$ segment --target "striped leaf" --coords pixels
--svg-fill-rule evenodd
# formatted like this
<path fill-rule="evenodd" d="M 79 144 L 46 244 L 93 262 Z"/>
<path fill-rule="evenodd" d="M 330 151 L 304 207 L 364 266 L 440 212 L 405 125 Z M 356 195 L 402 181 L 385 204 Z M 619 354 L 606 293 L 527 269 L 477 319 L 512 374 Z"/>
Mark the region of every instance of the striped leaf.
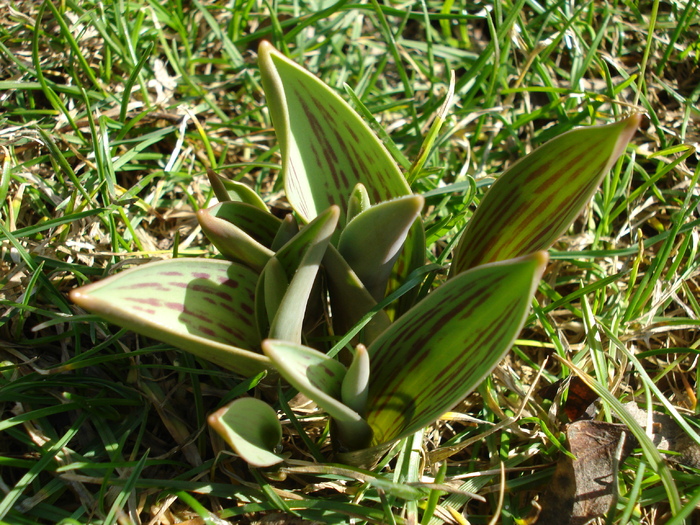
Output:
<path fill-rule="evenodd" d="M 349 198 L 356 185 L 360 183 L 364 185 L 372 203 L 378 203 L 411 193 L 406 181 L 388 152 L 369 127 L 341 97 L 320 80 L 278 52 L 264 40 L 259 46 L 259 63 L 265 92 L 281 150 L 285 189 L 290 203 L 299 215 L 307 222 L 334 203 L 341 207 L 341 227 L 345 223 Z"/>
<path fill-rule="evenodd" d="M 220 260 L 182 258 L 148 264 L 130 269 L 98 282 L 71 291 L 70 297 L 76 304 L 112 323 L 166 343 L 204 358 L 216 364 L 245 376 L 253 375 L 271 367 L 270 361 L 260 353 L 254 352 L 260 348 L 260 338 L 252 319 L 254 308 L 254 292 L 258 276 L 256 272 L 242 265 Z"/>
<path fill-rule="evenodd" d="M 585 206 L 613 164 L 622 153 L 639 125 L 641 115 L 634 115 L 610 125 L 572 130 L 546 143 L 505 171 L 492 186 L 477 209 L 459 243 L 452 264 L 451 275 L 455 275 L 468 269 L 489 262 L 508 259 L 549 248 L 569 227 Z"/>
<path fill-rule="evenodd" d="M 410 188 L 387 150 L 364 121 L 338 94 L 317 78 L 274 49 L 270 43 L 263 41 L 259 48 L 259 62 L 263 86 L 281 150 L 285 189 L 290 204 L 306 222 L 334 203 L 341 208 L 340 225 L 342 229 L 355 210 L 348 213 L 354 190 L 361 184 L 369 201 L 373 204 L 412 194 Z M 404 243 L 404 248 L 396 264 L 388 289 L 389 293 L 397 288 L 413 270 L 425 262 L 425 242 L 422 223 L 416 221 Z"/>
<path fill-rule="evenodd" d="M 243 460 L 256 467 L 268 467 L 281 462 L 285 459 L 274 452 L 282 437 L 282 428 L 275 411 L 266 402 L 250 397 L 246 397 L 237 400 L 218 410 L 209 416 L 208 423 L 233 449 Z"/>
<path fill-rule="evenodd" d="M 547 261 L 547 252 L 537 252 L 532 255 L 477 267 L 446 282 L 405 314 L 369 346 L 371 369 L 369 392 L 365 417 L 373 431 L 373 446 L 388 442 L 412 433 L 436 420 L 473 390 L 495 367 L 509 349 L 522 327 L 529 309 L 529 305 Z"/>

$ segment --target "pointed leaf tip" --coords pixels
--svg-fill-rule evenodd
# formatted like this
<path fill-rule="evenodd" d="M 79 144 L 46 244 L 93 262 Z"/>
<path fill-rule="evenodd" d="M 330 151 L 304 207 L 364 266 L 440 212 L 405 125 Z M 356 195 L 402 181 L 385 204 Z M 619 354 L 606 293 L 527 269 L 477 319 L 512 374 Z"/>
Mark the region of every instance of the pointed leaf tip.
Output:
<path fill-rule="evenodd" d="M 410 194 L 410 188 L 389 153 L 370 128 L 336 92 L 311 73 L 277 51 L 269 44 L 260 44 L 258 56 L 262 82 L 282 155 L 282 168 L 285 188 L 290 204 L 305 221 L 309 221 L 333 203 L 343 207 L 342 224 L 346 219 L 348 198 L 358 183 L 364 184 L 371 200 L 375 203 Z"/>
<path fill-rule="evenodd" d="M 242 265 L 221 260 L 181 258 L 151 263 L 132 268 L 70 292 L 69 297 L 78 305 L 112 323 L 182 349 L 245 376 L 253 375 L 272 366 L 268 358 L 252 350 L 260 345 L 260 337 L 250 321 L 253 311 L 255 285 L 258 277 L 255 272 Z"/>
<path fill-rule="evenodd" d="M 623 152 L 639 125 L 641 116 L 637 114 L 609 125 L 583 127 L 569 131 L 547 142 L 515 163 L 500 175 L 484 197 L 471 219 L 455 251 L 451 269 L 451 276 L 485 263 L 509 259 L 548 248 L 566 231 L 588 202 L 607 173 Z"/>

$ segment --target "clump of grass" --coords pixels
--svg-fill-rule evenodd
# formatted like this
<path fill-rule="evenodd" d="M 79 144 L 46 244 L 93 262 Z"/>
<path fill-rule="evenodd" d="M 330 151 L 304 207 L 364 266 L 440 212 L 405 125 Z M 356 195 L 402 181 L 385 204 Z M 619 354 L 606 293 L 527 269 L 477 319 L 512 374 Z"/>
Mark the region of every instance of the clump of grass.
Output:
<path fill-rule="evenodd" d="M 700 21 L 695 3 L 628 5 L 498 2 L 466 8 L 431 1 L 395 7 L 338 3 L 321 9 L 246 1 L 224 6 L 173 0 L 98 3 L 74 0 L 58 3 L 11 0 L 0 7 L 0 241 L 2 277 L 0 420 L 0 519 L 14 523 L 163 523 L 192 518 L 255 522 L 279 513 L 319 522 L 438 523 L 401 489 L 412 482 L 441 479 L 464 492 L 450 495 L 432 494 L 427 502 L 447 523 L 458 523 L 463 512 L 471 523 L 488 523 L 495 514 L 505 523 L 521 523 L 532 511 L 531 500 L 542 491 L 561 452 L 562 430 L 553 416 L 558 406 L 538 397 L 538 389 L 570 376 L 572 365 L 586 372 L 611 396 L 600 405 L 604 417 L 612 421 L 616 401 L 638 400 L 660 408 L 665 402 L 685 415 L 697 413 L 698 243 L 696 129 L 700 73 L 697 37 Z M 207 413 L 251 389 L 255 379 L 240 380 L 201 360 L 109 326 L 69 304 L 65 293 L 73 287 L 152 258 L 213 255 L 193 215 L 212 200 L 206 168 L 251 185 L 281 214 L 288 208 L 279 198 L 279 160 L 255 65 L 256 44 L 268 38 L 347 96 L 376 123 L 399 165 L 408 172 L 445 93 L 451 69 L 456 71 L 457 101 L 413 186 L 428 202 L 430 261 L 445 264 L 466 216 L 496 174 L 540 143 L 575 126 L 615 117 L 641 106 L 649 118 L 635 145 L 612 171 L 590 207 L 552 252 L 554 262 L 540 291 L 532 320 L 511 356 L 458 411 L 401 446 L 373 475 L 391 486 L 341 470 L 329 477 L 293 471 L 284 481 L 251 469 L 228 455 L 204 425 Z M 692 512 L 700 489 L 696 470 L 663 466 L 660 475 L 646 451 L 638 451 L 620 467 L 618 504 L 607 519 L 614 523 L 679 523 Z M 285 447 L 304 459 L 309 438 L 323 454 L 326 434 L 313 417 L 298 409 L 286 412 Z"/>

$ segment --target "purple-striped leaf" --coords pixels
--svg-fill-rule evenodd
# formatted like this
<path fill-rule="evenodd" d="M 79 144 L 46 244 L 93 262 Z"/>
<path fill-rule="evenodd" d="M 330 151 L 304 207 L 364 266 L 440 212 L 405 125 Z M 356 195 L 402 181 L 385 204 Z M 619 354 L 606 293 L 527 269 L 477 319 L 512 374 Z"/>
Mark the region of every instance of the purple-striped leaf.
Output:
<path fill-rule="evenodd" d="M 92 284 L 71 291 L 70 297 L 76 304 L 112 323 L 177 347 L 245 376 L 253 375 L 271 367 L 270 360 L 260 353 L 260 337 L 252 320 L 254 313 L 254 292 L 258 276 L 256 272 L 242 265 L 221 260 L 181 258 L 138 266 Z"/>
<path fill-rule="evenodd" d="M 246 397 L 237 400 L 218 410 L 209 416 L 208 423 L 233 449 L 240 457 L 253 466 L 264 468 L 281 462 L 285 459 L 274 452 L 282 437 L 282 428 L 275 411 L 265 402 L 252 397 Z"/>
<path fill-rule="evenodd" d="M 263 41 L 259 48 L 259 64 L 268 104 L 281 150 L 285 189 L 290 203 L 301 217 L 308 221 L 333 204 L 341 207 L 341 227 L 345 222 L 349 197 L 358 182 L 364 185 L 373 204 L 410 194 L 410 188 L 388 152 L 369 127 L 341 97 L 320 80 L 275 50 L 270 43 Z"/>
<path fill-rule="evenodd" d="M 612 165 L 622 153 L 638 127 L 641 117 L 638 113 L 611 125 L 582 128 L 570 131 L 546 143 L 514 164 L 501 175 L 486 194 L 470 221 L 456 249 L 452 264 L 451 276 L 484 263 L 513 258 L 540 250 L 546 250 L 565 232 L 587 203 Z"/>
<path fill-rule="evenodd" d="M 373 430 L 373 446 L 389 442 L 414 432 L 432 422 L 459 402 L 487 376 L 510 348 L 523 325 L 534 293 L 547 261 L 547 252 L 537 252 L 521 258 L 480 266 L 457 276 L 438 288 L 400 318 L 368 347 L 371 365 L 370 384 L 365 418 Z"/>
<path fill-rule="evenodd" d="M 370 203 L 375 204 L 411 194 L 410 187 L 389 153 L 362 118 L 334 91 L 313 75 L 274 49 L 270 43 L 263 41 L 259 48 L 259 62 L 263 85 L 282 155 L 282 167 L 285 189 L 289 202 L 303 220 L 308 221 L 334 203 L 341 208 L 340 227 L 345 227 L 352 194 L 358 184 L 363 185 Z M 416 220 L 405 242 L 405 247 L 396 264 L 388 289 L 389 293 L 401 285 L 409 273 L 424 263 L 425 245 L 422 222 Z"/>

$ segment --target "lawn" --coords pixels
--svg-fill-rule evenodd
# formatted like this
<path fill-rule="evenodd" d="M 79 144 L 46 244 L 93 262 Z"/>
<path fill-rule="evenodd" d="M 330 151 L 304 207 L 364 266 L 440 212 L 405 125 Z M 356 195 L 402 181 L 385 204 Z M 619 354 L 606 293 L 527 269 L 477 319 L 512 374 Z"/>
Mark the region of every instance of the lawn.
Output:
<path fill-rule="evenodd" d="M 567 525 L 594 519 L 600 524 L 692 524 L 700 520 L 700 442 L 697 417 L 700 296 L 698 153 L 700 110 L 700 13 L 697 0 L 582 2 L 520 0 L 499 2 L 284 2 L 177 0 L 4 0 L 0 5 L 0 388 L 0 522 L 18 524 L 373 523 Z M 399 442 L 377 466 L 362 471 L 334 463 L 323 412 L 286 391 L 253 387 L 260 378 L 240 377 L 188 353 L 109 324 L 68 300 L 70 290 L 148 261 L 219 255 L 197 222 L 196 212 L 217 202 L 206 171 L 249 185 L 279 218 L 292 211 L 282 188 L 280 151 L 262 88 L 256 50 L 264 39 L 331 86 L 370 123 L 417 194 L 423 195 L 427 246 L 420 293 L 444 282 L 461 233 L 486 191 L 504 170 L 545 142 L 577 127 L 610 123 L 637 112 L 645 115 L 639 129 L 582 214 L 549 251 L 550 260 L 525 327 L 512 350 L 478 389 L 436 423 Z M 281 449 L 291 456 L 282 468 L 254 469 L 236 456 L 206 424 L 209 413 L 245 394 L 273 399 L 284 429 Z M 570 472 L 573 457 L 611 481 L 608 499 L 585 503 L 567 481 L 583 482 L 584 474 Z M 448 93 L 453 71 L 455 96 L 436 135 L 430 128 Z"/>

